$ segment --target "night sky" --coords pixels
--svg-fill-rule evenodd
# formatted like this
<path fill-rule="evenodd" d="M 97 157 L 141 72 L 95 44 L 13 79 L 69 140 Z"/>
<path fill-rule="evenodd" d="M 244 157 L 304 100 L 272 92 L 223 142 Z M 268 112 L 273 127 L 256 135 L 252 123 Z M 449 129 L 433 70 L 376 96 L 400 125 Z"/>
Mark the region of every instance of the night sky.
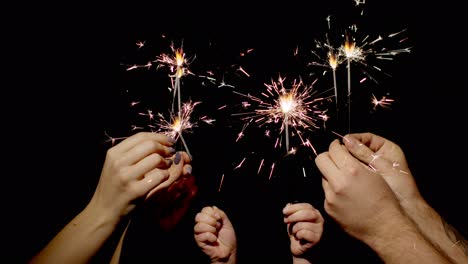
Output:
<path fill-rule="evenodd" d="M 364 77 L 362 67 L 354 68 L 351 132 L 374 132 L 399 144 L 404 152 L 424 198 L 467 238 L 465 165 L 467 147 L 465 136 L 466 79 L 463 71 L 465 59 L 461 10 L 448 1 L 408 7 L 404 1 L 366 1 L 362 17 L 352 0 L 304 4 L 291 2 L 252 7 L 252 3 L 194 4 L 186 5 L 168 4 L 104 6 L 31 6 L 19 9 L 18 19 L 12 21 L 10 45 L 7 77 L 13 80 L 3 87 L 5 146 L 5 197 L 6 243 L 12 248 L 2 257 L 22 263 L 41 248 L 88 203 L 96 186 L 107 149 L 112 146 L 107 136 L 124 137 L 133 134 L 132 125 L 142 126 L 147 130 L 148 120 L 137 113 L 150 109 L 167 114 L 172 98 L 167 68 L 125 71 L 130 64 L 144 64 L 162 53 L 170 53 L 170 42 L 183 45 L 188 57 L 194 56 L 189 68 L 195 74 L 184 77 L 182 85 L 182 100 L 202 101 L 195 109 L 194 118 L 206 115 L 216 120 L 211 126 L 200 122 L 185 138 L 193 157 L 193 171 L 199 191 L 187 215 L 172 232 L 162 232 L 146 219 L 136 220 L 124 245 L 123 262 L 160 263 L 172 258 L 171 263 L 208 263 L 193 242 L 193 217 L 205 205 L 216 205 L 227 212 L 236 229 L 239 245 L 239 263 L 250 263 L 258 260 L 288 263 L 290 259 L 286 230 L 282 222 L 281 210 L 288 201 L 304 201 L 312 203 L 326 217 L 323 239 L 313 250 L 318 263 L 340 263 L 344 260 L 362 263 L 380 263 L 376 255 L 364 245 L 345 234 L 324 211 L 321 177 L 313 161 L 315 154 L 309 149 L 300 149 L 296 155 L 284 159 L 282 150 L 272 149 L 272 140 L 265 137 L 263 128 L 249 127 L 242 141 L 235 142 L 243 123 L 232 114 L 241 110 L 237 106 L 243 99 L 231 91 L 256 93 L 280 75 L 292 79 L 300 77 L 308 84 L 317 79 L 316 89 L 331 95 L 331 74 L 307 65 L 314 58 L 310 52 L 316 39 L 324 39 L 328 14 L 339 30 L 352 23 L 357 23 L 359 32 L 374 37 L 406 29 L 404 47 L 411 46 L 411 53 L 397 54 L 392 61 L 369 61 L 386 72 L 371 72 L 377 81 L 358 82 Z M 346 126 L 334 119 L 334 103 L 328 102 L 330 119 L 326 127 L 307 133 L 319 153 L 337 136 L 330 131 L 346 133 Z M 385 95 L 395 100 L 389 109 L 372 109 L 370 94 Z M 257 175 L 257 168 L 262 158 L 268 167 L 275 161 L 278 167 L 270 180 L 266 168 Z M 338 83 L 344 88 L 346 75 L 344 64 L 339 71 Z M 204 75 L 211 70 L 218 82 L 212 83 L 196 75 Z M 236 87 L 218 87 L 223 76 L 226 83 Z M 245 156 L 246 160 L 241 169 L 234 169 Z M 249 77 L 237 70 L 240 65 L 249 73 Z M 105 259 L 109 250 L 105 249 L 98 261 Z M 145 41 L 145 46 L 138 50 L 137 41 Z M 218 192 L 219 182 L 225 174 L 222 189 Z M 136 107 L 130 108 L 131 101 L 141 102 Z M 253 48 L 245 57 L 239 54 Z"/>

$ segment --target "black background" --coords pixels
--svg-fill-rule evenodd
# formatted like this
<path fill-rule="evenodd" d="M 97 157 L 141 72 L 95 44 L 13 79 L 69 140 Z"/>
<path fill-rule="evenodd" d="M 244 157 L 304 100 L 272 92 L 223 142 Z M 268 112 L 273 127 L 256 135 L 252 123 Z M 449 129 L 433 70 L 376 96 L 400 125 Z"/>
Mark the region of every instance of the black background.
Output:
<path fill-rule="evenodd" d="M 403 148 L 422 194 L 444 218 L 466 236 L 468 232 L 464 180 L 466 176 L 465 103 L 466 97 L 465 58 L 461 9 L 449 1 L 410 6 L 404 1 L 366 1 L 363 18 L 356 19 L 354 2 L 350 0 L 309 3 L 255 4 L 251 3 L 133 4 L 104 6 L 82 5 L 29 5 L 13 8 L 18 15 L 7 21 L 3 95 L 4 167 L 4 211 L 7 251 L 4 257 L 11 262 L 23 262 L 42 247 L 87 204 L 98 181 L 106 150 L 111 146 L 105 133 L 117 137 L 132 135 L 131 125 L 145 122 L 129 105 L 129 101 L 142 101 L 140 105 L 164 111 L 169 104 L 167 69 L 126 71 L 123 64 L 144 63 L 162 52 L 170 52 L 169 42 L 183 40 L 187 55 L 197 54 L 190 68 L 197 74 L 212 68 L 218 74 L 225 72 L 238 89 L 251 86 L 260 86 L 281 74 L 293 76 L 299 72 L 307 81 L 314 78 L 303 74 L 313 69 L 304 66 L 310 55 L 307 51 L 314 39 L 322 37 L 326 27 L 325 18 L 328 14 L 347 25 L 350 20 L 360 22 L 358 28 L 372 36 L 394 32 L 406 27 L 412 52 L 396 56 L 394 61 L 381 65 L 392 77 L 379 76 L 379 84 L 366 83 L 358 88 L 353 106 L 352 132 L 370 131 L 391 139 Z M 228 213 L 236 228 L 239 244 L 239 263 L 274 260 L 283 263 L 290 261 L 281 211 L 286 202 L 293 200 L 310 201 L 326 218 L 323 240 L 313 249 L 319 263 L 340 263 L 345 260 L 367 263 L 379 263 L 378 258 L 365 246 L 344 234 L 324 212 L 320 175 L 314 167 L 313 154 L 300 152 L 293 160 L 278 159 L 278 172 L 270 181 L 266 173 L 256 174 L 259 158 L 264 157 L 271 162 L 278 157 L 259 131 L 252 130 L 243 142 L 233 143 L 241 126 L 230 117 L 231 108 L 218 112 L 218 106 L 239 102 L 230 89 L 201 84 L 201 79 L 187 77 L 183 84 L 183 95 L 203 102 L 198 110 L 217 120 L 211 126 L 201 125 L 186 137 L 194 159 L 193 170 L 200 191 L 187 215 L 174 231 L 167 233 L 156 230 L 150 223 L 143 221 L 132 228 L 124 248 L 123 261 L 128 262 L 153 258 L 148 262 L 179 263 L 193 262 L 207 263 L 193 242 L 193 217 L 202 206 L 216 204 Z M 343 129 L 332 121 L 328 128 L 311 135 L 318 152 L 324 151 L 335 135 L 329 132 Z M 371 92 L 388 95 L 396 100 L 389 110 L 373 111 L 367 100 Z M 238 74 L 230 65 L 241 65 L 250 70 L 250 79 Z M 307 177 L 303 178 L 289 162 L 297 162 L 307 170 Z M 241 169 L 233 170 L 243 157 L 249 157 Z M 319 87 L 326 87 L 329 74 L 319 80 Z M 144 40 L 147 46 L 138 51 L 135 42 Z M 238 55 L 249 48 L 255 50 L 245 58 Z M 222 191 L 217 192 L 222 174 L 225 174 Z M 300 56 L 291 56 L 297 46 Z"/>

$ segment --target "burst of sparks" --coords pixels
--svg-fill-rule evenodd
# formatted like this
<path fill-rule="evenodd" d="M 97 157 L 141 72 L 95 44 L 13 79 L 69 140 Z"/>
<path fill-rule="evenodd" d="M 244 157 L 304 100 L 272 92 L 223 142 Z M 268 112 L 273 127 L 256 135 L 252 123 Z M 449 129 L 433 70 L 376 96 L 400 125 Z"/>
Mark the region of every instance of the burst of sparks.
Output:
<path fill-rule="evenodd" d="M 242 105 L 246 108 L 253 106 L 257 107 L 251 112 L 232 114 L 243 116 L 242 120 L 246 121 L 242 130 L 238 136 L 238 141 L 244 134 L 244 130 L 250 122 L 260 127 L 279 124 L 279 135 L 276 142 L 280 142 L 280 136 L 284 133 L 287 153 L 295 154 L 296 148 L 289 148 L 289 128 L 291 127 L 304 146 L 311 146 L 310 142 L 306 139 L 304 135 L 306 131 L 318 129 L 321 127 L 319 120 L 325 122 L 327 118 L 326 111 L 319 109 L 319 102 L 328 98 L 322 97 L 318 97 L 312 86 L 305 85 L 301 79 L 294 79 L 289 89 L 286 88 L 284 83 L 285 79 L 280 76 L 277 81 L 273 81 L 269 84 L 265 84 L 266 90 L 258 97 L 247 94 L 233 92 L 249 99 L 252 103 L 242 101 Z"/>
<path fill-rule="evenodd" d="M 188 67 L 190 63 L 190 61 L 187 57 L 182 47 L 176 49 L 172 43 L 171 48 L 173 54 L 169 54 L 163 53 L 158 56 L 155 61 L 159 63 L 157 68 L 164 67 L 168 67 L 173 76 L 170 77 L 175 77 L 180 78 L 186 75 L 191 73 Z"/>
<path fill-rule="evenodd" d="M 188 147 L 183 137 L 183 132 L 190 132 L 193 128 L 198 126 L 198 122 L 203 122 L 207 124 L 211 124 L 216 120 L 211 119 L 206 116 L 201 117 L 197 122 L 192 122 L 191 119 L 195 106 L 201 103 L 200 101 L 194 102 L 188 101 L 182 105 L 182 109 L 180 112 L 180 116 L 171 116 L 169 121 L 160 113 L 158 113 L 158 119 L 156 122 L 157 132 L 162 133 L 176 140 L 180 138 L 186 150 L 190 157 L 192 157 L 189 152 Z"/>
<path fill-rule="evenodd" d="M 407 40 L 407 38 L 396 39 L 406 31 L 406 28 L 398 32 L 392 33 L 385 36 L 380 35 L 372 39 L 368 34 L 361 39 L 359 39 L 357 35 L 357 25 L 352 25 L 344 36 L 345 38 L 343 45 L 339 49 L 339 56 L 345 59 L 345 61 L 358 63 L 367 68 L 382 72 L 381 68 L 374 65 L 369 65 L 367 60 L 370 55 L 377 60 L 393 60 L 394 57 L 399 54 L 412 52 L 410 47 L 391 49 L 385 46 L 386 42 L 393 41 L 399 45 Z M 377 82 L 375 78 L 372 77 L 369 72 L 365 72 L 370 79 Z"/>

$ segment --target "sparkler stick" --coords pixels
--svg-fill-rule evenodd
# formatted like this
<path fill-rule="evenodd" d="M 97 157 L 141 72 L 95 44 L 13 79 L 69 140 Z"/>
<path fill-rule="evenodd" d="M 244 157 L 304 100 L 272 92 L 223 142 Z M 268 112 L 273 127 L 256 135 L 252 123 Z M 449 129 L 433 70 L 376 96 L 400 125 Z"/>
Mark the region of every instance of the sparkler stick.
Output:
<path fill-rule="evenodd" d="M 352 132 L 351 131 L 351 58 L 357 55 L 353 53 L 359 50 L 355 50 L 355 43 L 350 41 L 349 42 L 349 37 L 347 34 L 346 39 L 344 46 L 344 53 L 346 57 L 347 61 L 347 98 L 348 126 L 348 133 Z"/>

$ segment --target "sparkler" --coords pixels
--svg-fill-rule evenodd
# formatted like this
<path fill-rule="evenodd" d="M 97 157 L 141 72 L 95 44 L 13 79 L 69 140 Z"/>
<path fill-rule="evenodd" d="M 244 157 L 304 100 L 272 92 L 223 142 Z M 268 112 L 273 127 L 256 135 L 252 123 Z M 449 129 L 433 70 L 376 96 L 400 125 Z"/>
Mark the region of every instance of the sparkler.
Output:
<path fill-rule="evenodd" d="M 276 147 L 280 141 L 281 134 L 284 134 L 286 149 L 286 154 L 293 154 L 296 150 L 290 147 L 290 127 L 294 129 L 295 135 L 297 135 L 303 145 L 310 147 L 316 152 L 310 141 L 305 138 L 304 133 L 308 130 L 321 128 L 318 121 L 326 121 L 328 118 L 326 111 L 318 109 L 321 102 L 327 97 L 319 97 L 312 85 L 308 86 L 303 83 L 302 79 L 294 79 L 288 90 L 285 85 L 286 78 L 279 76 L 277 81 L 273 81 L 269 84 L 265 83 L 266 90 L 261 93 L 261 97 L 258 97 L 233 91 L 233 92 L 249 99 L 251 102 L 243 102 L 242 105 L 247 108 L 253 105 L 258 107 L 251 112 L 233 114 L 233 116 L 244 116 L 240 118 L 248 123 L 256 124 L 258 127 L 279 124 L 279 135 L 274 147 Z M 269 135 L 270 130 L 266 130 L 265 134 Z M 243 131 L 238 135 L 244 135 Z M 243 128 L 245 131 L 246 124 Z"/>
<path fill-rule="evenodd" d="M 166 120 L 162 113 L 158 113 L 158 120 L 156 121 L 156 125 L 158 128 L 157 132 L 160 132 L 164 134 L 177 140 L 179 138 L 180 138 L 188 155 L 192 160 L 192 156 L 190 152 L 187 144 L 183 136 L 183 132 L 189 132 L 193 128 L 198 126 L 198 122 L 191 122 L 191 116 L 194 110 L 195 106 L 201 103 L 200 101 L 194 102 L 188 101 L 182 105 L 182 108 L 178 116 L 170 115 L 170 121 Z M 206 116 L 202 116 L 199 120 L 204 122 L 208 124 L 212 124 L 215 120 L 211 119 Z"/>
<path fill-rule="evenodd" d="M 399 54 L 412 52 L 410 47 L 391 49 L 386 45 L 391 41 L 400 45 L 408 39 L 402 36 L 406 29 L 404 29 L 398 32 L 389 34 L 385 36 L 379 35 L 372 40 L 368 34 L 361 38 L 358 35 L 357 26 L 354 24 L 348 28 L 342 36 L 342 44 L 336 48 L 331 42 L 328 34 L 326 34 L 326 41 L 323 43 L 316 40 L 316 47 L 317 51 L 312 50 L 312 54 L 319 60 L 310 62 L 309 65 L 324 67 L 331 70 L 333 74 L 333 84 L 335 92 L 336 109 L 338 114 L 339 106 L 336 70 L 339 65 L 346 62 L 347 74 L 347 104 L 348 134 L 351 130 L 351 105 L 352 83 L 352 70 L 351 65 L 354 63 L 360 65 L 366 77 L 361 80 L 361 82 L 368 79 L 378 83 L 377 79 L 370 74 L 370 70 L 383 72 L 381 68 L 370 63 L 373 60 L 389 61 Z M 328 25 L 328 30 L 330 30 L 330 16 L 327 17 Z M 361 1 L 359 4 L 363 4 Z"/>
<path fill-rule="evenodd" d="M 348 98 L 347 102 L 348 110 L 348 133 L 351 129 L 351 85 L 351 63 L 355 62 L 367 67 L 381 72 L 382 70 L 375 65 L 370 66 L 366 61 L 368 56 L 372 56 L 378 60 L 393 60 L 393 57 L 402 53 L 408 53 L 412 50 L 410 47 L 395 49 L 390 49 L 384 46 L 379 46 L 383 41 L 389 39 L 393 39 L 402 34 L 405 30 L 390 34 L 384 38 L 380 35 L 373 40 L 369 41 L 369 35 L 365 36 L 361 41 L 358 41 L 355 36 L 357 31 L 357 26 L 353 25 L 345 35 L 345 41 L 340 50 L 340 55 L 344 57 L 347 63 L 347 78 Z M 371 79 L 377 82 L 367 71 L 366 75 Z M 396 41 L 399 43 L 405 42 L 406 38 Z"/>
<path fill-rule="evenodd" d="M 173 86 L 174 88 L 174 92 L 172 108 L 172 112 L 174 113 L 175 96 L 178 95 L 178 117 L 181 121 L 182 117 L 181 108 L 181 78 L 186 75 L 191 73 L 188 68 L 189 62 L 185 55 L 182 47 L 176 49 L 172 43 L 171 48 L 174 54 L 170 55 L 164 53 L 160 55 L 156 58 L 156 62 L 160 63 L 158 67 L 165 66 L 169 67 L 171 73 L 170 77 L 175 79 Z"/>

